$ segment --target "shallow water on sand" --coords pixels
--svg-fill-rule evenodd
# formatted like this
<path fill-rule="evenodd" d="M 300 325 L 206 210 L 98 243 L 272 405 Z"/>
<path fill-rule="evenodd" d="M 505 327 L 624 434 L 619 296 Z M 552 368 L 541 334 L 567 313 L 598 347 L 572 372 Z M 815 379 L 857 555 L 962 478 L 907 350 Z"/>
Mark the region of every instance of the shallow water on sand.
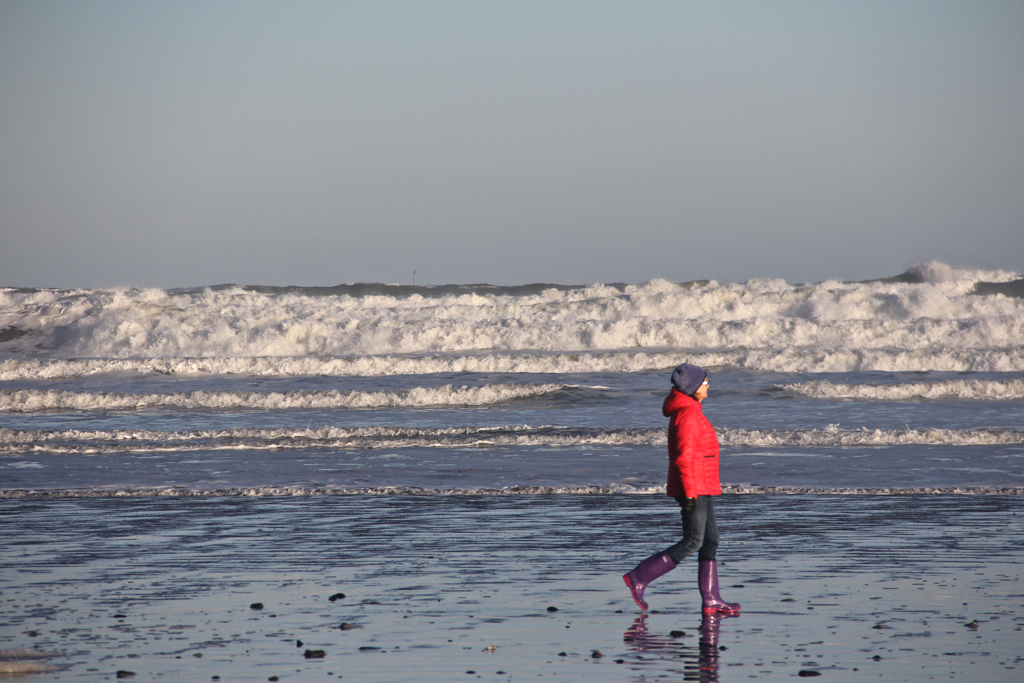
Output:
<path fill-rule="evenodd" d="M 744 605 L 740 616 L 711 622 L 701 616 L 692 559 L 647 590 L 652 610 L 644 619 L 619 577 L 643 557 L 675 541 L 679 519 L 672 500 L 659 496 L 562 496 L 335 496 L 284 498 L 9 500 L 0 505 L 0 670 L 63 668 L 46 679 L 109 680 L 118 670 L 135 672 L 134 680 L 267 680 L 426 681 L 531 679 L 645 681 L 665 676 L 687 680 L 789 679 L 802 671 L 841 675 L 843 680 L 921 681 L 968 677 L 987 681 L 1019 681 L 1024 662 L 1019 654 L 1024 618 L 1024 500 L 1017 496 L 725 496 L 716 504 L 724 541 L 720 552 L 723 595 Z M 323 650 L 323 658 L 306 658 L 306 651 Z"/>

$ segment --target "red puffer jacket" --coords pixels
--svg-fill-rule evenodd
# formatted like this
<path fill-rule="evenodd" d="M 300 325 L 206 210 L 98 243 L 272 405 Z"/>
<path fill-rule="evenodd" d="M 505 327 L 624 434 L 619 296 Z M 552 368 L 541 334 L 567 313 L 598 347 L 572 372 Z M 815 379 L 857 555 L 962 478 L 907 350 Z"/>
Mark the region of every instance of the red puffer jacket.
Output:
<path fill-rule="evenodd" d="M 663 405 L 663 414 L 670 419 L 668 432 L 669 465 L 667 485 L 667 495 L 674 497 L 695 497 L 699 495 L 721 495 L 719 475 L 719 444 L 713 427 L 704 415 L 698 401 L 673 388 Z"/>

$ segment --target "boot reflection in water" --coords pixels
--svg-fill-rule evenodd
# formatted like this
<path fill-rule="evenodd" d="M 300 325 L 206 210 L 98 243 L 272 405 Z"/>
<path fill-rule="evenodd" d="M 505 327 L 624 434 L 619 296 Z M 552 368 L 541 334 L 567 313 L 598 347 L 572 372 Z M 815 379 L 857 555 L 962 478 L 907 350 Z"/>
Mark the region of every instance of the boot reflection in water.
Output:
<path fill-rule="evenodd" d="M 671 663 L 672 670 L 677 671 L 680 663 L 684 669 L 683 681 L 715 682 L 719 680 L 718 675 L 720 664 L 719 634 L 722 619 L 735 617 L 735 614 L 705 614 L 699 627 L 699 641 L 695 644 L 691 636 L 680 632 L 665 634 L 650 633 L 647 614 L 637 616 L 624 633 L 624 640 L 630 651 L 647 655 L 637 657 L 635 663 L 647 671 L 657 661 Z"/>
<path fill-rule="evenodd" d="M 716 614 L 705 614 L 700 627 L 699 660 L 698 675 L 687 674 L 683 680 L 717 681 L 720 664 L 720 651 L 718 646 L 721 620 L 723 617 Z"/>
<path fill-rule="evenodd" d="M 632 644 L 631 648 L 642 651 L 646 648 L 646 643 L 648 632 L 646 621 L 647 615 L 643 614 L 636 618 L 624 634 L 624 641 Z"/>

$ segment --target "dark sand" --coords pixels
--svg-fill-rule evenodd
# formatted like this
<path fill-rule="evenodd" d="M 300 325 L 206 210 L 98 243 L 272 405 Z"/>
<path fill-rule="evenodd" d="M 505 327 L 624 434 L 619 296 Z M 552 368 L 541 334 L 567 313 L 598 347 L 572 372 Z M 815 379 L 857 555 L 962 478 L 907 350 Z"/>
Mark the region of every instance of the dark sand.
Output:
<path fill-rule="evenodd" d="M 29 680 L 112 680 L 119 670 L 136 674 L 128 680 L 314 681 L 593 680 L 782 680 L 820 672 L 819 680 L 916 681 L 955 679 L 1014 681 L 1024 680 L 1024 496 L 831 496 L 723 495 L 717 506 L 724 542 L 719 554 L 724 597 L 743 603 L 741 616 L 716 622 L 701 620 L 693 558 L 652 586 L 647 593 L 653 612 L 643 619 L 619 577 L 639 560 L 676 540 L 679 518 L 672 501 L 661 496 L 372 497 L 169 499 L 0 500 L 0 671 L 35 670 Z M 306 650 L 323 650 L 323 658 L 306 658 Z"/>

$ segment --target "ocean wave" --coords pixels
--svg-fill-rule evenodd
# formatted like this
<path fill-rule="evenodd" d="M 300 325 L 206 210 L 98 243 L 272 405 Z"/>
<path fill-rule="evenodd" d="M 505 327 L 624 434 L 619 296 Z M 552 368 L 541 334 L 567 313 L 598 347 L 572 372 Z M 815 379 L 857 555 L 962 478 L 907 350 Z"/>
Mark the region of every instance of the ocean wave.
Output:
<path fill-rule="evenodd" d="M 393 356 L 453 354 L 463 356 L 523 352 L 560 354 L 632 349 L 744 350 L 745 367 L 780 370 L 795 358 L 794 370 L 885 369 L 1023 369 L 1024 300 L 1000 293 L 975 294 L 979 282 L 1011 282 L 1014 273 L 958 271 L 942 264 L 927 264 L 906 278 L 857 283 L 828 282 L 804 285 L 752 280 L 742 284 L 649 282 L 642 285 L 528 288 L 518 291 L 477 286 L 432 295 L 389 293 L 387 289 L 361 294 L 318 294 L 287 288 L 224 287 L 189 290 L 127 289 L 103 290 L 0 290 L 0 348 L 18 357 L 131 359 L 162 358 L 225 359 L 283 357 L 375 358 Z"/>
<path fill-rule="evenodd" d="M 444 448 L 538 446 L 567 447 L 586 445 L 665 445 L 665 430 L 580 428 L 547 426 L 535 427 L 506 425 L 493 427 L 460 427 L 425 429 L 386 426 L 349 428 L 325 427 L 314 429 L 245 429 L 168 432 L 145 430 L 83 431 L 23 431 L 0 429 L 0 454 L 43 452 L 98 454 L 160 450 L 287 450 L 310 449 L 367 450 L 430 447 Z"/>
<path fill-rule="evenodd" d="M 372 376 L 417 375 L 470 372 L 477 373 L 545 373 L 634 372 L 673 367 L 679 363 L 680 352 L 667 353 L 622 352 L 551 354 L 494 353 L 459 355 L 328 357 L 318 356 L 296 357 L 150 358 L 128 359 L 8 359 L 0 362 L 0 381 L 64 379 L 103 374 L 147 375 L 156 374 L 185 376 L 194 375 L 297 376 Z M 728 356 L 724 354 L 703 354 L 706 365 L 724 364 Z"/>
<path fill-rule="evenodd" d="M 484 406 L 551 394 L 570 388 L 560 384 L 496 384 L 474 387 L 445 385 L 440 387 L 417 387 L 409 389 L 377 392 L 343 391 L 256 392 L 250 391 L 199 391 L 175 393 L 111 393 L 50 390 L 0 390 L 0 412 L 28 413 L 46 411 L 60 411 L 133 410 L 159 408 L 226 410 L 358 409 L 363 408 L 455 406 Z"/>
<path fill-rule="evenodd" d="M 27 431 L 0 429 L 0 454 L 55 453 L 89 455 L 114 454 L 124 452 L 245 450 L 368 450 L 414 448 L 482 448 L 603 446 L 607 447 L 644 445 L 661 447 L 668 443 L 664 429 L 629 429 L 544 426 L 537 427 L 505 425 L 490 427 L 459 427 L 428 429 L 383 426 L 354 428 L 326 427 L 315 429 L 243 429 L 170 432 L 149 430 L 66 431 Z M 1024 429 L 910 429 L 894 430 L 844 429 L 831 425 L 821 429 L 793 430 L 750 430 L 723 428 L 718 430 L 720 444 L 726 448 L 816 448 L 881 447 L 915 445 L 953 446 L 1012 445 L 1024 443 Z"/>
<path fill-rule="evenodd" d="M 437 488 L 406 486 L 360 487 L 290 486 L 265 486 L 206 488 L 196 488 L 180 486 L 128 488 L 120 487 L 69 489 L 0 489 L 0 499 L 123 498 L 137 498 L 160 497 L 169 498 L 262 497 L 306 497 L 339 495 L 382 496 L 494 496 L 609 495 L 664 495 L 664 486 L 639 487 L 617 484 L 605 485 L 551 486 L 517 486 L 502 488 Z M 1017 496 L 1024 495 L 1024 487 L 842 487 L 768 486 L 736 485 L 723 484 L 723 495 L 836 495 L 859 496 L 956 495 Z"/>
<path fill-rule="evenodd" d="M 1024 372 L 1024 347 L 984 349 L 858 349 L 844 350 L 790 347 L 783 349 L 760 349 L 625 351 L 567 353 L 510 353 L 496 352 L 466 355 L 326 357 L 318 356 L 296 357 L 148 358 L 124 359 L 9 359 L 0 361 L 0 381 L 71 379 L 102 374 L 199 376 L 204 375 L 237 375 L 259 377 L 286 376 L 381 376 L 456 373 L 545 373 L 634 372 L 670 370 L 684 360 L 706 367 L 728 366 L 766 372 L 915 372 L 926 371 L 971 372 Z"/>
<path fill-rule="evenodd" d="M 896 401 L 903 401 L 919 399 L 963 399 L 997 401 L 1019 400 L 1024 399 L 1024 380 L 1015 379 L 1005 381 L 983 380 L 958 380 L 896 384 L 845 384 L 826 381 L 813 381 L 800 383 L 784 384 L 783 388 L 808 397 L 826 399 L 862 399 Z"/>

